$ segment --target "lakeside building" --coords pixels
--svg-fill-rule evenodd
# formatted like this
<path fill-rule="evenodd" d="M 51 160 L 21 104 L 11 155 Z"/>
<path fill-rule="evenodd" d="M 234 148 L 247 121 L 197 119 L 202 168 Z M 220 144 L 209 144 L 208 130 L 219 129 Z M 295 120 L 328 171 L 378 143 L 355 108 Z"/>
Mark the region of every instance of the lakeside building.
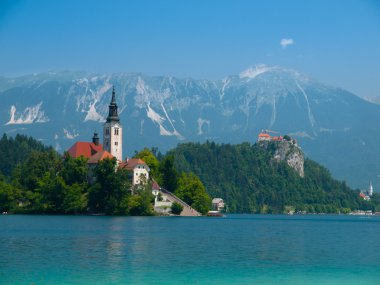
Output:
<path fill-rule="evenodd" d="M 223 199 L 221 198 L 213 198 L 212 201 L 212 210 L 216 211 L 220 211 L 224 210 L 225 205 Z"/>
<path fill-rule="evenodd" d="M 120 163 L 119 167 L 126 169 L 131 172 L 132 176 L 132 185 L 134 185 L 145 184 L 149 179 L 149 175 L 150 169 L 148 165 L 141 159 L 137 158 L 131 158 L 133 159 L 128 159 L 124 162 Z"/>

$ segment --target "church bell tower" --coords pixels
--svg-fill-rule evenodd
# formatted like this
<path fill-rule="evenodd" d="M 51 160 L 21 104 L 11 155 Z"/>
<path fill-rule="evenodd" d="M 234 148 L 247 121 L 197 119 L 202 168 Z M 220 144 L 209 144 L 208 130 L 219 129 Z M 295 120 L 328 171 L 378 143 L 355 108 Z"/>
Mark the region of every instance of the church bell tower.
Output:
<path fill-rule="evenodd" d="M 116 158 L 118 162 L 122 162 L 122 126 L 118 114 L 118 108 L 116 102 L 115 94 L 115 90 L 113 87 L 112 93 L 112 97 L 111 102 L 109 106 L 109 113 L 105 123 L 104 122 L 103 135 L 103 147 Z"/>

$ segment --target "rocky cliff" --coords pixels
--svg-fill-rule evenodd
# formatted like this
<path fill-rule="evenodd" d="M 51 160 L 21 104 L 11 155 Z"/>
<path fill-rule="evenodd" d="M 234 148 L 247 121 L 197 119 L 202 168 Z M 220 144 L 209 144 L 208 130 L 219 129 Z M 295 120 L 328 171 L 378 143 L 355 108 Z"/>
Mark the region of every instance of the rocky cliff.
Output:
<path fill-rule="evenodd" d="M 300 147 L 292 140 L 288 141 L 283 139 L 282 141 L 275 141 L 269 142 L 267 141 L 259 142 L 258 145 L 264 148 L 273 152 L 273 160 L 277 162 L 284 161 L 292 168 L 302 177 L 304 177 L 304 155 Z"/>

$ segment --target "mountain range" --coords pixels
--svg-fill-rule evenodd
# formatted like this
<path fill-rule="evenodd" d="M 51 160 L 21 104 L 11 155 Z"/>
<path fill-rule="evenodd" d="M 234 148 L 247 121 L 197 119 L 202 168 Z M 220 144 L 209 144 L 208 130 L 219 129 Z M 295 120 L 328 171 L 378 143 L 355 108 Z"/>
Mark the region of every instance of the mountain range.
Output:
<path fill-rule="evenodd" d="M 123 140 L 124 154 L 129 156 L 145 147 L 157 147 L 164 152 L 182 142 L 193 141 L 214 141 L 220 143 L 239 143 L 245 141 L 254 142 L 262 129 L 271 130 L 273 135 L 288 134 L 296 139 L 306 155 L 329 168 L 335 177 L 347 181 L 351 187 L 366 188 L 371 179 L 376 189 L 380 188 L 380 105 L 364 100 L 346 90 L 325 85 L 295 71 L 276 66 L 256 65 L 236 75 L 228 76 L 220 80 L 200 80 L 167 76 L 150 76 L 134 73 L 100 74 L 84 72 L 55 72 L 36 74 L 13 78 L 0 77 L 0 132 L 11 135 L 17 133 L 31 135 L 62 152 L 68 149 L 76 140 L 89 141 L 95 130 L 101 134 L 111 98 L 111 88 L 115 87 L 124 136 Z"/>

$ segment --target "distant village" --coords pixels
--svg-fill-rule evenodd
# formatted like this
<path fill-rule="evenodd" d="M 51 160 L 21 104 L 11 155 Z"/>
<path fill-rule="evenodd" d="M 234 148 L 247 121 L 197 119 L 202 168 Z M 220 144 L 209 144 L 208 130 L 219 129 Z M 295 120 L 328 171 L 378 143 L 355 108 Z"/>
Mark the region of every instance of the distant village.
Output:
<path fill-rule="evenodd" d="M 103 125 L 103 144 L 100 144 L 99 134 L 95 131 L 91 142 L 85 142 L 77 141 L 67 151 L 71 157 L 76 158 L 82 157 L 87 158 L 89 167 L 88 178 L 89 183 L 95 183 L 94 169 L 100 161 L 107 158 L 109 159 L 116 158 L 117 163 L 117 167 L 125 169 L 129 172 L 132 186 L 144 185 L 152 180 L 152 193 L 155 197 L 154 202 L 154 209 L 158 214 L 169 215 L 174 202 L 179 203 L 183 208 L 180 216 L 201 216 L 201 214 L 172 193 L 160 187 L 157 182 L 149 177 L 150 170 L 149 166 L 140 158 L 123 159 L 122 149 L 123 141 L 122 137 L 123 133 L 122 125 L 118 113 L 118 107 L 116 101 L 115 89 L 113 87 L 111 101 L 109 107 L 109 112 L 106 121 Z M 214 198 L 212 201 L 212 209 L 209 213 L 210 216 L 220 216 L 224 208 L 224 201 L 220 198 Z"/>

